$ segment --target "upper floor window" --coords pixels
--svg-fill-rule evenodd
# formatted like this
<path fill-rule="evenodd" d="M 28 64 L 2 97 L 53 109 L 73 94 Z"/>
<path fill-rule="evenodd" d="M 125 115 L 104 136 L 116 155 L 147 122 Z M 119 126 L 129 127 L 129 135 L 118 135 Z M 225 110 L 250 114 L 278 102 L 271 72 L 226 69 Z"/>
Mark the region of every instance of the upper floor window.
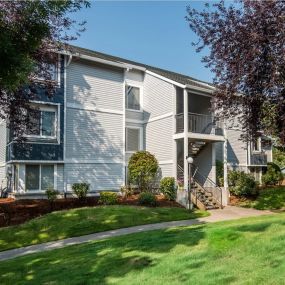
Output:
<path fill-rule="evenodd" d="M 140 88 L 139 87 L 129 86 L 131 85 L 126 85 L 126 108 L 132 110 L 141 110 L 140 100 L 141 100 Z"/>
<path fill-rule="evenodd" d="M 260 152 L 261 150 L 261 139 L 259 138 L 257 138 L 253 140 L 252 143 L 252 150 L 255 152 Z"/>
<path fill-rule="evenodd" d="M 37 67 L 34 76 L 35 80 L 40 81 L 45 81 L 45 80 L 49 81 L 58 82 L 59 84 L 59 64 L 57 63 L 44 63 L 40 66 L 42 67 Z"/>
<path fill-rule="evenodd" d="M 29 114 L 30 118 L 31 124 L 30 128 L 27 131 L 27 135 L 32 136 L 46 137 L 50 138 L 54 138 L 56 137 L 57 129 L 57 107 L 48 106 L 42 106 L 38 108 L 40 109 L 35 109 L 32 114 Z"/>

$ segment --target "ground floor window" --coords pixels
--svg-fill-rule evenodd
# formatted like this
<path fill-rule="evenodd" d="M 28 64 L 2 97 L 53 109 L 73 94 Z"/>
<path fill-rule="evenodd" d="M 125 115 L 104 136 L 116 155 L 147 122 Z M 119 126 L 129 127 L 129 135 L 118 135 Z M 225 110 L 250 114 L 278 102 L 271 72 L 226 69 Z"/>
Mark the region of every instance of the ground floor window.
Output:
<path fill-rule="evenodd" d="M 26 165 L 26 190 L 30 191 L 33 190 L 45 190 L 49 188 L 54 188 L 54 165 L 34 165 L 30 164 L 32 165 Z"/>

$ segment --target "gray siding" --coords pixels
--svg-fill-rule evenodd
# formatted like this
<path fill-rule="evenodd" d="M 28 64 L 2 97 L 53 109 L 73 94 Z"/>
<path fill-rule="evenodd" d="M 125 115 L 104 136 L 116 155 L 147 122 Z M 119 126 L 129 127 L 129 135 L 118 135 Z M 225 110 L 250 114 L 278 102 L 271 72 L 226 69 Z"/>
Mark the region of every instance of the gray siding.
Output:
<path fill-rule="evenodd" d="M 173 160 L 173 134 L 174 133 L 173 128 L 173 118 L 172 116 L 163 119 L 148 123 L 146 126 L 146 149 L 155 155 L 158 161 Z"/>
<path fill-rule="evenodd" d="M 66 159 L 88 160 L 109 159 L 122 159 L 123 143 L 123 116 L 118 114 L 110 114 L 84 110 L 72 109 L 68 108 L 66 116 L 67 121 L 66 130 Z"/>
<path fill-rule="evenodd" d="M 215 143 L 216 155 L 216 160 L 222 161 L 222 163 L 224 159 L 223 157 L 223 153 L 224 143 L 220 142 L 216 142 L 218 143 Z"/>
<path fill-rule="evenodd" d="M 127 83 L 137 85 L 141 83 L 143 83 L 144 79 L 144 73 L 140 71 L 131 70 L 127 72 L 126 73 L 126 79 Z"/>
<path fill-rule="evenodd" d="M 127 119 L 136 120 L 143 121 L 144 119 L 144 114 L 143 112 L 139 112 L 126 110 L 126 117 Z"/>
<path fill-rule="evenodd" d="M 152 118 L 158 116 L 168 113 L 173 112 L 173 107 L 174 97 L 176 92 L 175 87 L 171 84 L 166 82 L 151 75 L 147 74 L 146 73 L 144 83 L 144 96 L 143 101 L 144 115 L 144 119 L 147 120 Z"/>
<path fill-rule="evenodd" d="M 228 129 L 227 132 L 228 142 L 227 147 L 228 159 L 228 163 L 234 165 L 242 164 L 243 165 L 247 164 L 247 146 L 245 142 L 240 139 L 240 137 L 242 133 L 240 130 L 236 129 Z"/>
<path fill-rule="evenodd" d="M 93 107 L 119 110 L 123 111 L 123 70 L 108 69 L 108 68 L 91 64 L 76 62 L 77 63 L 72 62 L 67 69 L 67 103 L 85 104 Z"/>
<path fill-rule="evenodd" d="M 121 186 L 124 182 L 122 174 L 122 164 L 110 164 L 106 163 L 94 164 L 95 163 L 89 164 L 83 164 L 77 163 L 75 164 L 65 164 L 65 174 L 67 185 L 67 191 L 71 191 L 72 184 L 80 182 L 86 182 L 90 184 L 90 191 L 113 190 L 119 191 Z"/>

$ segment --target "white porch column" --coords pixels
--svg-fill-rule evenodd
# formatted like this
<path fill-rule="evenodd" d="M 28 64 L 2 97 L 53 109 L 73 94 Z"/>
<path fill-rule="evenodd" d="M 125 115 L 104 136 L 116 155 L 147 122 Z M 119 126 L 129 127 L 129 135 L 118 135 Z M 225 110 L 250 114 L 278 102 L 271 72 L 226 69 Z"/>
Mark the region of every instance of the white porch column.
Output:
<path fill-rule="evenodd" d="M 216 145 L 214 141 L 212 144 L 212 180 L 215 181 L 213 182 L 217 184 L 216 177 Z"/>
<path fill-rule="evenodd" d="M 188 181 L 188 163 L 186 159 L 186 158 L 188 155 L 188 93 L 186 89 L 184 89 L 183 97 L 184 105 L 184 189 L 187 189 Z"/>
<path fill-rule="evenodd" d="M 223 153 L 224 153 L 223 159 L 224 167 L 224 187 L 223 196 L 225 196 L 225 195 L 227 196 L 223 198 L 224 204 L 225 205 L 227 205 L 229 199 L 228 182 L 228 157 L 227 146 L 228 142 L 227 138 L 226 125 L 224 125 L 224 137 L 225 141 L 224 142 L 224 149 Z"/>

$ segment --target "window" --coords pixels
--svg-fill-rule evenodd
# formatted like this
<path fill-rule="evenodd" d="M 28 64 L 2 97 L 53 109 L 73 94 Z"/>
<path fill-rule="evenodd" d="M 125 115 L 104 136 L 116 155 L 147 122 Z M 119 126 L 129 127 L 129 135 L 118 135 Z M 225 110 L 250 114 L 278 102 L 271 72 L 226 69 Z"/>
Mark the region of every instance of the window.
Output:
<path fill-rule="evenodd" d="M 253 140 L 252 145 L 252 150 L 256 152 L 260 152 L 261 150 L 261 142 L 260 138 L 257 138 Z"/>
<path fill-rule="evenodd" d="M 58 64 L 52 63 L 45 63 L 40 67 L 36 67 L 35 75 L 35 79 L 39 81 L 49 80 L 50 81 L 59 81 Z"/>
<path fill-rule="evenodd" d="M 138 128 L 126 128 L 126 151 L 134 152 L 140 150 L 140 129 Z"/>
<path fill-rule="evenodd" d="M 140 102 L 140 88 L 127 85 L 126 86 L 126 108 L 128 109 L 135 110 L 139 110 L 141 109 Z"/>
<path fill-rule="evenodd" d="M 32 136 L 47 137 L 51 137 L 55 138 L 56 137 L 57 117 L 57 113 L 56 109 L 52 108 L 48 108 L 50 109 L 42 109 L 33 111 L 32 114 L 29 115 L 30 117 L 31 126 L 29 127 L 27 131 L 27 135 Z"/>
<path fill-rule="evenodd" d="M 26 165 L 26 190 L 30 191 L 33 190 L 46 190 L 50 187 L 53 188 L 54 186 L 54 165 Z"/>

